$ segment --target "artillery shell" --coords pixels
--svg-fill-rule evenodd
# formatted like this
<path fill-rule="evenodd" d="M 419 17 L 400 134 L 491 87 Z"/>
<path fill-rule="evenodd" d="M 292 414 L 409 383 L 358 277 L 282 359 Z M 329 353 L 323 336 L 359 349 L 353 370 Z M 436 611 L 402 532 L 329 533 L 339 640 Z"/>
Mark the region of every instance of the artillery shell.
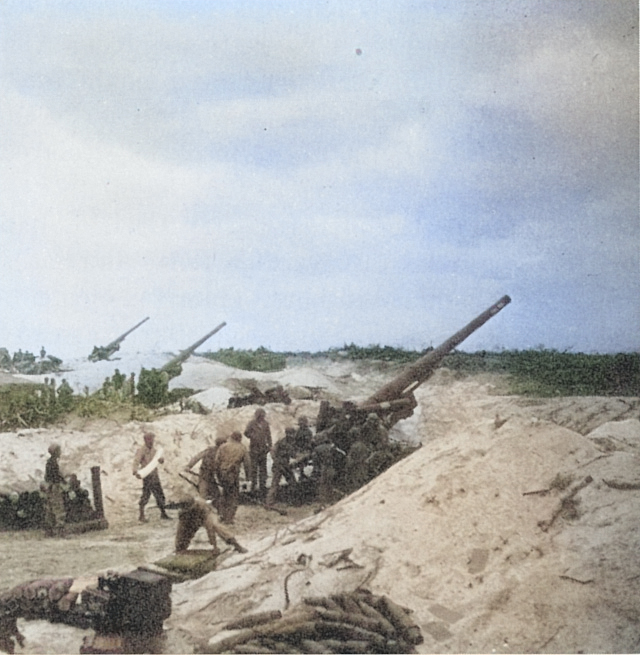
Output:
<path fill-rule="evenodd" d="M 359 600 L 358 603 L 364 615 L 370 618 L 378 621 L 381 627 L 380 632 L 386 636 L 389 637 L 396 635 L 396 630 L 392 623 L 376 609 L 363 600 Z"/>
<path fill-rule="evenodd" d="M 303 652 L 311 654 L 320 655 L 327 653 L 327 649 L 319 642 L 314 640 L 308 639 L 304 639 L 300 641 L 300 646 Z"/>
<path fill-rule="evenodd" d="M 391 639 L 387 640 L 385 647 L 385 653 L 411 654 L 416 652 L 414 648 L 408 643 L 404 639 L 398 638 L 400 639 Z"/>
<path fill-rule="evenodd" d="M 346 623 L 374 632 L 382 633 L 382 627 L 380 622 L 374 619 L 365 616 L 361 613 L 356 614 L 348 612 L 336 612 L 327 610 L 323 608 L 317 608 L 316 611 L 319 617 L 324 620 L 341 623 Z"/>
<path fill-rule="evenodd" d="M 403 608 L 385 596 L 382 596 L 377 604 L 377 609 L 389 619 L 402 637 L 412 644 L 418 644 L 423 642 L 423 637 L 419 628 L 411 619 L 407 614 Z"/>
<path fill-rule="evenodd" d="M 78 592 L 68 592 L 58 601 L 57 606 L 60 611 L 64 612 L 68 612 L 75 604 L 77 600 L 78 596 Z"/>
<path fill-rule="evenodd" d="M 274 620 L 282 618 L 282 613 L 278 610 L 274 610 L 251 614 L 226 624 L 223 629 L 229 630 L 249 628 L 267 623 Z"/>
<path fill-rule="evenodd" d="M 369 642 L 374 649 L 379 653 L 384 648 L 385 640 L 380 634 L 351 625 L 343 623 L 324 621 L 320 621 L 316 622 L 316 631 L 324 637 L 340 638 L 342 640 L 348 640 L 365 641 Z"/>
<path fill-rule="evenodd" d="M 303 620 L 297 617 L 292 620 L 284 619 L 278 620 L 272 623 L 257 627 L 253 629 L 255 634 L 262 636 L 271 636 L 286 637 L 294 634 L 298 639 L 316 636 L 316 622 L 307 619 Z"/>
<path fill-rule="evenodd" d="M 329 610 L 338 611 L 342 610 L 342 607 L 335 601 L 328 597 L 309 597 L 303 599 L 305 604 L 316 606 L 320 606 L 324 607 Z"/>
<path fill-rule="evenodd" d="M 365 654 L 371 652 L 370 644 L 368 641 L 352 640 L 347 640 L 342 643 L 342 653 L 348 653 Z"/>
<path fill-rule="evenodd" d="M 240 644 L 233 648 L 233 653 L 254 655 L 255 654 L 270 654 L 279 652 L 268 648 L 259 642 L 255 641 L 250 641 L 243 644 Z"/>
<path fill-rule="evenodd" d="M 255 635 L 254 631 L 250 629 L 246 629 L 212 644 L 207 644 L 199 649 L 199 653 L 207 653 L 216 654 L 229 652 L 239 645 L 254 639 Z"/>
<path fill-rule="evenodd" d="M 62 598 L 68 591 L 71 587 L 73 583 L 73 578 L 68 578 L 66 579 L 57 580 L 48 588 L 48 596 L 50 601 L 56 602 Z"/>
<path fill-rule="evenodd" d="M 351 614 L 360 614 L 361 610 L 358 604 L 352 595 L 342 595 L 342 603 L 345 609 L 345 611 Z"/>
<path fill-rule="evenodd" d="M 275 650 L 274 652 L 285 654 L 299 654 L 303 652 L 303 651 L 286 642 L 278 641 L 274 643 Z"/>

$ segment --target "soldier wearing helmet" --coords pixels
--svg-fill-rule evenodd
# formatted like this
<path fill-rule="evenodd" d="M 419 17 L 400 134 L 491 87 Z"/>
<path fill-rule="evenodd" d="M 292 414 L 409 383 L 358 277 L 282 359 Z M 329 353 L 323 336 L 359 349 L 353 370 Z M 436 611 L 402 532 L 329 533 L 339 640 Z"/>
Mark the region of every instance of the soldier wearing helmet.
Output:
<path fill-rule="evenodd" d="M 248 438 L 250 443 L 249 452 L 251 464 L 251 492 L 258 491 L 261 497 L 266 496 L 267 464 L 267 456 L 273 447 L 270 427 L 266 419 L 266 411 L 262 408 L 258 408 L 255 412 L 254 417 L 245 428 L 244 435 Z"/>
<path fill-rule="evenodd" d="M 62 485 L 64 484 L 65 480 L 60 470 L 59 459 L 61 455 L 61 448 L 59 444 L 51 444 L 48 449 L 50 456 L 45 466 L 44 487 L 46 495 L 45 512 L 45 533 L 49 536 L 55 536 L 63 533 L 66 516 L 64 504 L 64 497 Z"/>

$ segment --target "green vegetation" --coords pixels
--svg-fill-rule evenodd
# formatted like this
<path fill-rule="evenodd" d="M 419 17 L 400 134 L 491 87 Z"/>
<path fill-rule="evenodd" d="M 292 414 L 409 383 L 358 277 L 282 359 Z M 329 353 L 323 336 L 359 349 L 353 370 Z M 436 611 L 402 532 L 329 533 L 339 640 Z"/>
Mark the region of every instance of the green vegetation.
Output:
<path fill-rule="evenodd" d="M 10 431 L 27 427 L 43 427 L 56 421 L 63 414 L 52 396 L 49 385 L 9 384 L 0 387 L 0 431 Z"/>
<path fill-rule="evenodd" d="M 511 393 L 537 397 L 570 396 L 640 396 L 640 353 L 621 353 L 610 355 L 575 353 L 540 348 L 533 350 L 505 350 L 497 352 L 481 351 L 470 353 L 454 351 L 444 358 L 442 365 L 462 375 L 497 373 L 507 376 Z M 84 418 L 108 418 L 149 420 L 156 409 L 179 402 L 182 410 L 208 411 L 186 399 L 195 392 L 191 389 L 168 389 L 170 375 L 166 371 L 142 369 L 135 394 L 133 376 L 128 379 L 117 371 L 111 378 L 106 378 L 101 389 L 94 393 L 77 395 L 65 381 L 56 389 L 50 384 L 11 384 L 0 386 L 0 432 L 30 427 L 44 427 L 74 415 Z M 376 345 L 362 347 L 352 344 L 305 356 L 316 358 L 347 359 L 357 361 L 383 361 L 403 365 L 413 362 L 426 353 Z M 228 348 L 204 356 L 237 368 L 254 371 L 276 371 L 285 369 L 287 356 L 297 353 L 275 353 L 263 347 L 253 351 Z"/>
<path fill-rule="evenodd" d="M 539 348 L 532 350 L 505 350 L 496 352 L 480 351 L 473 353 L 454 351 L 445 356 L 441 365 L 462 374 L 499 373 L 508 375 L 512 393 L 539 397 L 596 395 L 603 396 L 640 396 L 640 353 L 621 353 L 609 355 L 562 352 L 552 349 Z M 352 344 L 331 350 L 322 354 L 333 359 L 339 358 L 360 361 L 375 360 L 405 364 L 412 363 L 429 351 L 413 351 L 387 346 L 373 345 L 362 347 Z"/>
<path fill-rule="evenodd" d="M 361 347 L 351 343 L 350 345 L 346 345 L 339 349 L 335 348 L 331 349 L 325 354 L 332 359 L 341 358 L 346 358 L 352 360 L 375 360 L 399 363 L 411 363 L 423 355 L 426 354 L 427 350 L 421 352 L 402 349 L 388 346 L 372 345 L 365 347 Z"/>
<path fill-rule="evenodd" d="M 282 370 L 286 368 L 286 355 L 282 353 L 275 353 L 263 347 L 253 350 L 236 350 L 233 348 L 221 349 L 215 352 L 209 351 L 201 354 L 202 356 L 219 362 L 229 366 L 243 370 L 265 372 L 272 372 Z"/>
<path fill-rule="evenodd" d="M 534 350 L 512 350 L 493 353 L 482 351 L 470 354 L 455 352 L 445 357 L 443 365 L 451 369 L 469 373 L 492 372 L 507 373 L 510 377 L 511 391 L 515 394 L 541 397 L 564 396 L 640 396 L 640 353 L 621 353 L 610 355 L 574 353 L 541 348 Z"/>

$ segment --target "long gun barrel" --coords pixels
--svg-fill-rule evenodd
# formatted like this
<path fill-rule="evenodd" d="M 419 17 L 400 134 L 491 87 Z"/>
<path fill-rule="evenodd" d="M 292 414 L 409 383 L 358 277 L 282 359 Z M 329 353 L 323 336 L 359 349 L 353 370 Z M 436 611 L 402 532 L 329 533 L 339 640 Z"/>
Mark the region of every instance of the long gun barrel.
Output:
<path fill-rule="evenodd" d="M 120 345 L 128 335 L 139 327 L 149 319 L 149 317 L 147 317 L 141 321 L 104 347 L 95 347 L 88 359 L 94 362 L 107 359 L 113 354 L 119 350 Z"/>
<path fill-rule="evenodd" d="M 381 388 L 363 403 L 364 407 L 382 403 L 387 403 L 409 397 L 414 390 L 431 376 L 447 354 L 461 343 L 474 332 L 511 302 L 511 298 L 507 294 L 435 349 L 431 351 L 406 368 L 399 376 Z"/>
<path fill-rule="evenodd" d="M 149 317 L 147 317 L 141 321 L 121 335 L 116 339 L 106 346 L 108 349 L 120 344 L 128 335 L 139 327 L 149 319 Z"/>
<path fill-rule="evenodd" d="M 160 369 L 163 371 L 167 371 L 172 368 L 183 363 L 199 347 L 207 340 L 225 326 L 227 322 L 222 322 L 222 323 L 186 349 L 180 352 L 180 354 L 173 358 Z"/>

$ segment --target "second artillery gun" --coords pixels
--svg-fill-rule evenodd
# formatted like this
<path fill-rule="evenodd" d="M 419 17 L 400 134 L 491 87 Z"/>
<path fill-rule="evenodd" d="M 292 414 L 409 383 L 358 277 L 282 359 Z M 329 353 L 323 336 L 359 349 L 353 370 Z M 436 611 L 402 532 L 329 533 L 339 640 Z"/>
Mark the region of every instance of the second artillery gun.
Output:
<path fill-rule="evenodd" d="M 223 322 L 205 335 L 189 347 L 182 351 L 159 369 L 141 369 L 138 385 L 138 398 L 146 405 L 150 407 L 160 407 L 172 401 L 169 391 L 169 381 L 173 378 L 178 377 L 182 371 L 182 364 L 207 340 L 225 326 L 227 322 Z"/>
<path fill-rule="evenodd" d="M 120 345 L 128 335 L 139 327 L 149 319 L 149 317 L 147 317 L 128 330 L 106 346 L 100 347 L 94 346 L 92 353 L 88 357 L 88 361 L 97 362 L 103 360 L 107 360 L 120 349 Z"/>

